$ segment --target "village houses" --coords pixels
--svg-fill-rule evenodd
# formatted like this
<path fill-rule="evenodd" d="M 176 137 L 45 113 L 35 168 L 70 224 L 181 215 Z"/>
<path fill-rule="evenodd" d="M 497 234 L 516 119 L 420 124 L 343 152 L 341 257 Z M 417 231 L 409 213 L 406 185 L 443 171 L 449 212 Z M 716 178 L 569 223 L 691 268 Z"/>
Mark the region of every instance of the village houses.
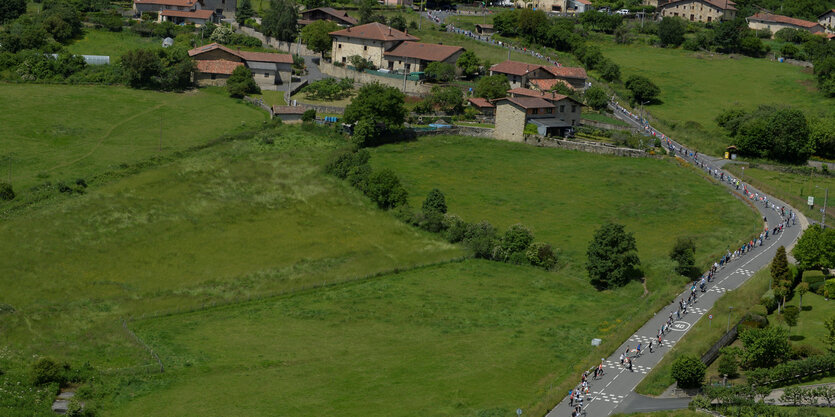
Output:
<path fill-rule="evenodd" d="M 378 67 L 385 67 L 385 52 L 390 51 L 405 41 L 419 41 L 416 37 L 376 22 L 348 28 L 330 33 L 333 39 L 331 56 L 334 63 L 350 64 L 350 57 L 357 55 L 368 60 Z"/>
<path fill-rule="evenodd" d="M 291 55 L 285 54 L 239 51 L 215 43 L 188 50 L 189 56 L 194 60 L 196 65 L 195 82 L 199 85 L 225 85 L 226 81 L 235 69 L 240 66 L 247 66 L 252 72 L 253 78 L 260 87 L 266 89 L 274 89 L 276 85 L 290 81 L 293 60 Z"/>
<path fill-rule="evenodd" d="M 527 88 L 536 80 L 562 80 L 569 84 L 573 89 L 580 90 L 584 90 L 587 79 L 587 74 L 583 68 L 550 66 L 531 64 L 514 61 L 504 61 L 490 67 L 490 75 L 501 74 L 506 75 L 512 88 L 520 87 Z"/>
<path fill-rule="evenodd" d="M 349 16 L 347 12 L 343 10 L 338 10 L 328 7 L 322 7 L 318 8 L 310 9 L 301 12 L 301 18 L 297 21 L 299 25 L 304 26 L 318 20 L 326 20 L 331 21 L 342 27 L 347 27 L 356 25 L 358 23 L 357 19 Z"/>
<path fill-rule="evenodd" d="M 824 26 L 817 22 L 812 22 L 780 15 L 765 13 L 757 13 L 745 19 L 747 20 L 749 28 L 755 30 L 767 29 L 771 32 L 772 36 L 778 31 L 785 28 L 804 30 L 814 34 L 826 32 Z"/>
<path fill-rule="evenodd" d="M 818 18 L 818 23 L 830 31 L 835 31 L 835 9 L 831 9 L 822 14 Z"/>
<path fill-rule="evenodd" d="M 157 14 L 157 20 L 161 22 L 168 21 L 178 24 L 189 24 L 202 25 L 208 22 L 219 22 L 222 17 L 234 17 L 236 10 L 236 0 L 134 0 L 133 5 L 134 14 L 138 16 L 148 13 Z"/>
<path fill-rule="evenodd" d="M 658 10 L 661 17 L 679 17 L 685 20 L 702 22 L 705 23 L 724 20 L 731 20 L 735 19 L 737 10 L 735 2 L 728 0 L 675 0 L 660 5 Z"/>

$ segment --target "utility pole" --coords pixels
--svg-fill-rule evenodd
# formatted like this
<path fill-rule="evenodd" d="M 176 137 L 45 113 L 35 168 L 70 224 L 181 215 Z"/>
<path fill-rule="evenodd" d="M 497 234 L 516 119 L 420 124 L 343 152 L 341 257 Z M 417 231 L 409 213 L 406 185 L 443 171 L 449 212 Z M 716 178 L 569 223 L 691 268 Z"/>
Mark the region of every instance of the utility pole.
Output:
<path fill-rule="evenodd" d="M 822 212 L 821 228 L 824 229 L 825 227 L 825 221 L 826 209 L 828 197 L 828 186 L 825 190 L 825 195 L 823 207 Z"/>

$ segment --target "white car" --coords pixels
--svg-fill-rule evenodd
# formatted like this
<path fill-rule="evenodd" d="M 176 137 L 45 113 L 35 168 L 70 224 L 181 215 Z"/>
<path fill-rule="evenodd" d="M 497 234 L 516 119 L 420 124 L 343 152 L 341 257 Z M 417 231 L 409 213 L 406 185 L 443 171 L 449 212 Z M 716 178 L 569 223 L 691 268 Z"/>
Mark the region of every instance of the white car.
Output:
<path fill-rule="evenodd" d="M 621 9 L 615 12 L 618 14 L 624 16 L 629 14 L 629 10 L 627 9 Z"/>

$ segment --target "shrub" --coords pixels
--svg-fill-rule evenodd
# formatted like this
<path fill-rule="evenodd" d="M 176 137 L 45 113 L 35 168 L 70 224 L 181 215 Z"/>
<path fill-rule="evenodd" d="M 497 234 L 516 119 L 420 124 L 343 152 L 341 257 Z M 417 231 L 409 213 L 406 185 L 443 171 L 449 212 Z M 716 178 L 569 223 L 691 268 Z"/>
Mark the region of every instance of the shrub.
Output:
<path fill-rule="evenodd" d="M 371 173 L 368 178 L 366 193 L 379 207 L 385 210 L 405 204 L 407 200 L 408 194 L 395 173 L 389 169 L 385 169 Z"/>
<path fill-rule="evenodd" d="M 364 58 L 358 55 L 349 56 L 349 60 L 351 64 L 356 70 L 361 72 L 367 69 L 372 70 L 376 69 L 375 65 L 371 61 Z"/>
<path fill-rule="evenodd" d="M 231 97 L 241 98 L 248 94 L 259 94 L 261 91 L 259 86 L 255 82 L 251 70 L 244 66 L 238 66 L 228 78 L 226 86 L 227 90 Z"/>
<path fill-rule="evenodd" d="M 451 243 L 456 243 L 461 241 L 464 239 L 468 224 L 462 220 L 459 216 L 451 214 L 444 215 L 443 226 L 445 230 L 444 234 L 444 238 Z"/>
<path fill-rule="evenodd" d="M 687 239 L 678 237 L 670 253 L 670 258 L 677 263 L 676 272 L 683 276 L 690 278 L 695 278 L 699 276 L 699 272 L 695 265 L 695 242 L 691 239 Z"/>
<path fill-rule="evenodd" d="M 835 298 L 835 278 L 831 279 L 827 279 L 825 282 L 824 287 L 824 292 L 826 297 L 829 298 Z"/>
<path fill-rule="evenodd" d="M 797 382 L 797 377 L 820 371 L 824 371 L 822 376 L 827 375 L 835 371 L 835 354 L 818 356 L 812 356 L 804 359 L 791 361 L 776 365 L 772 367 L 755 369 L 747 372 L 746 375 L 749 383 L 755 384 L 759 386 L 768 385 L 774 387 L 791 384 Z"/>
<path fill-rule="evenodd" d="M 542 242 L 534 242 L 527 248 L 526 255 L 529 264 L 547 269 L 551 269 L 557 264 L 557 257 L 552 248 L 549 244 Z"/>
<path fill-rule="evenodd" d="M 0 200 L 10 201 L 14 199 L 16 195 L 11 184 L 4 182 L 0 182 Z"/>
<path fill-rule="evenodd" d="M 528 228 L 521 224 L 515 224 L 508 229 L 503 236 L 501 241 L 501 245 L 504 251 L 509 255 L 518 252 L 524 253 L 533 241 L 533 234 Z"/>
<path fill-rule="evenodd" d="M 639 276 L 640 261 L 637 254 L 636 242 L 634 236 L 624 230 L 624 226 L 607 222 L 597 230 L 587 250 L 587 259 L 586 268 L 593 286 L 600 290 L 624 285 L 630 280 Z"/>
<path fill-rule="evenodd" d="M 799 314 L 799 310 L 797 306 L 791 305 L 783 307 L 783 317 L 789 327 L 793 327 L 797 325 L 797 322 Z"/>
<path fill-rule="evenodd" d="M 682 355 L 675 360 L 672 365 L 672 375 L 680 388 L 698 388 L 702 386 L 705 377 L 706 367 L 699 359 L 692 355 Z"/>
<path fill-rule="evenodd" d="M 769 315 L 776 309 L 778 304 L 774 293 L 773 289 L 769 289 L 766 293 L 763 294 L 760 300 L 760 304 L 766 308 Z"/>
<path fill-rule="evenodd" d="M 470 249 L 476 258 L 490 259 L 496 236 L 496 230 L 490 223 L 486 221 L 467 225 L 463 241 L 466 246 Z"/>
<path fill-rule="evenodd" d="M 303 122 L 311 122 L 315 120 L 316 116 L 316 110 L 314 109 L 308 109 L 303 113 L 302 118 L 301 118 Z"/>
<path fill-rule="evenodd" d="M 344 179 L 348 178 L 350 173 L 360 166 L 367 165 L 370 158 L 370 153 L 365 149 L 360 149 L 356 151 L 350 150 L 344 150 L 338 151 L 332 155 L 330 160 L 325 166 L 326 172 L 339 178 Z"/>
<path fill-rule="evenodd" d="M 585 90 L 584 97 L 586 104 L 596 110 L 600 110 L 606 108 L 608 101 L 608 97 L 604 89 L 596 85 L 595 85 Z"/>
<path fill-rule="evenodd" d="M 33 365 L 33 370 L 34 383 L 37 385 L 42 385 L 52 383 L 57 383 L 61 385 L 67 382 L 67 373 L 70 368 L 68 364 L 64 363 L 59 363 L 50 358 L 43 357 L 37 360 Z"/>
<path fill-rule="evenodd" d="M 455 75 L 455 68 L 452 64 L 441 62 L 432 62 L 426 67 L 425 74 L 428 79 L 434 81 L 446 82 L 452 80 Z"/>
<path fill-rule="evenodd" d="M 737 359 L 735 355 L 727 353 L 722 353 L 719 361 L 718 368 L 719 374 L 726 375 L 731 378 L 735 378 L 738 374 L 738 368 L 739 364 Z"/>
<path fill-rule="evenodd" d="M 423 203 L 422 208 L 424 213 L 432 212 L 436 212 L 444 215 L 447 211 L 447 207 L 444 194 L 438 189 L 434 187 L 429 193 Z"/>

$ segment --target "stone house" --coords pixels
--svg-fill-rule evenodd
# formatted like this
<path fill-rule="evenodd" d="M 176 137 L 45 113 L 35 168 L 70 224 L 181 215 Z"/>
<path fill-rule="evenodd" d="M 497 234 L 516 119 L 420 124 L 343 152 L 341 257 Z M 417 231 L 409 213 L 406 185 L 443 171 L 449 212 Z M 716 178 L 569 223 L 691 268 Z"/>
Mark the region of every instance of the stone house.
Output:
<path fill-rule="evenodd" d="M 208 22 L 218 23 L 218 20 L 214 11 L 205 9 L 190 11 L 170 10 L 164 10 L 159 13 L 159 21 L 162 22 L 169 21 L 175 24 L 193 24 L 196 26 L 201 26 Z"/>
<path fill-rule="evenodd" d="M 237 66 L 245 65 L 252 71 L 254 80 L 260 87 L 268 89 L 278 84 L 290 81 L 292 66 L 292 56 L 288 54 L 267 53 L 232 50 L 216 43 L 194 48 L 188 52 L 190 57 L 196 62 L 197 68 L 194 78 L 198 85 L 224 85 L 228 76 Z M 223 72 L 228 70 L 228 74 L 223 78 Z"/>
<path fill-rule="evenodd" d="M 571 10 L 575 13 L 583 13 L 592 9 L 592 4 L 590 0 L 572 0 L 571 5 Z"/>
<path fill-rule="evenodd" d="M 727 0 L 674 0 L 659 6 L 659 17 L 680 17 L 686 20 L 702 22 L 706 23 L 709 22 L 735 19 L 737 10 L 733 1 Z"/>
<path fill-rule="evenodd" d="M 554 77 L 552 79 L 561 80 L 567 83 L 575 90 L 581 91 L 585 89 L 587 80 L 587 74 L 584 68 L 579 67 L 549 66 L 542 67 Z"/>
<path fill-rule="evenodd" d="M 564 85 L 566 87 L 573 90 L 573 86 L 568 82 L 564 80 L 560 79 L 534 79 L 529 82 L 531 88 L 535 89 L 539 91 L 550 91 L 558 84 Z"/>
<path fill-rule="evenodd" d="M 236 0 L 134 0 L 133 5 L 134 13 L 137 17 L 143 13 L 151 12 L 161 14 L 165 11 L 194 12 L 201 10 L 209 10 L 213 12 L 215 16 L 222 17 L 234 17 L 236 10 Z M 203 21 L 197 24 L 204 24 L 209 18 L 207 13 L 185 15 L 183 14 L 174 14 L 167 12 L 169 17 L 182 19 L 183 20 L 167 19 L 176 23 L 189 23 L 190 21 L 185 19 L 199 20 Z M 163 21 L 160 15 L 160 21 Z M 216 21 L 220 21 L 219 17 Z"/>
<path fill-rule="evenodd" d="M 302 11 L 301 13 L 301 17 L 298 21 L 298 24 L 304 26 L 318 20 L 327 20 L 332 21 L 339 25 L 345 27 L 357 25 L 358 20 L 348 15 L 346 11 L 342 10 L 338 10 L 328 7 L 321 7 Z"/>
<path fill-rule="evenodd" d="M 522 88 L 508 90 L 508 95 L 513 98 L 522 98 L 526 97 L 543 99 L 555 105 L 553 112 L 548 112 L 550 120 L 547 131 L 539 131 L 543 135 L 550 135 L 555 134 L 563 136 L 566 128 L 572 128 L 580 124 L 583 104 L 571 97 L 551 92 L 538 91 Z"/>
<path fill-rule="evenodd" d="M 378 67 L 385 67 L 385 52 L 390 51 L 405 41 L 418 41 L 419 39 L 413 36 L 376 22 L 348 28 L 330 33 L 333 39 L 331 56 L 334 63 L 350 64 L 350 57 L 356 55 L 368 60 Z"/>
<path fill-rule="evenodd" d="M 495 32 L 494 25 L 490 24 L 477 24 L 475 25 L 476 33 L 483 36 L 490 36 L 494 34 Z"/>
<path fill-rule="evenodd" d="M 531 8 L 535 10 L 541 10 L 548 13 L 567 13 L 569 10 L 569 4 L 570 0 L 515 0 L 514 3 L 517 8 Z"/>
<path fill-rule="evenodd" d="M 488 100 L 484 98 L 478 97 L 468 98 L 468 104 L 472 107 L 476 109 L 482 114 L 486 116 L 492 116 L 495 114 L 496 106 Z"/>
<path fill-rule="evenodd" d="M 835 9 L 831 9 L 822 14 L 818 18 L 818 23 L 829 30 L 835 30 Z"/>
<path fill-rule="evenodd" d="M 234 18 L 236 13 L 237 7 L 237 0 L 202 0 L 203 6 L 204 9 L 208 9 L 214 11 L 216 15 L 221 16 L 228 18 Z"/>
<path fill-rule="evenodd" d="M 817 22 L 807 21 L 786 16 L 778 15 L 767 13 L 757 13 L 745 19 L 747 20 L 749 28 L 755 30 L 767 29 L 771 32 L 772 36 L 778 31 L 785 28 L 804 30 L 813 33 L 825 33 L 825 27 Z"/>
<path fill-rule="evenodd" d="M 404 69 L 408 72 L 421 72 L 425 70 L 427 65 L 432 62 L 443 62 L 455 66 L 458 58 L 464 51 L 464 47 L 456 46 L 422 43 L 409 41 L 405 41 L 390 51 L 384 52 L 384 56 L 387 70 L 400 70 Z"/>
<path fill-rule="evenodd" d="M 274 105 L 271 109 L 271 118 L 280 118 L 283 122 L 296 123 L 301 123 L 303 115 L 307 108 L 300 106 L 280 106 Z"/>
<path fill-rule="evenodd" d="M 530 79 L 547 79 L 554 78 L 553 74 L 547 71 L 542 65 L 532 64 L 509 60 L 494 65 L 490 67 L 490 75 L 502 74 L 506 75 L 512 88 L 519 87 L 527 87 Z"/>
<path fill-rule="evenodd" d="M 134 14 L 138 16 L 144 13 L 156 13 L 158 14 L 165 10 L 189 11 L 193 11 L 205 9 L 204 4 L 199 0 L 134 0 L 133 5 Z"/>
<path fill-rule="evenodd" d="M 525 127 L 529 120 L 544 118 L 548 118 L 553 113 L 555 106 L 550 102 L 541 98 L 531 97 L 506 97 L 495 100 L 496 110 L 494 136 L 499 139 L 517 142 L 523 142 Z"/>

